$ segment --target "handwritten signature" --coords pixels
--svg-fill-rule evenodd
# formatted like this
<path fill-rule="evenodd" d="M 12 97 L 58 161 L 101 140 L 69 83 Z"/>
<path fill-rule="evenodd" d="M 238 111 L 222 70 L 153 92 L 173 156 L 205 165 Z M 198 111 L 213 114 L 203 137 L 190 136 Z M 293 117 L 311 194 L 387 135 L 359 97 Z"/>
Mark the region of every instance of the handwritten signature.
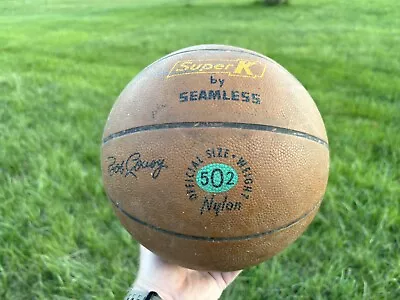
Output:
<path fill-rule="evenodd" d="M 150 160 L 152 161 L 147 161 L 141 158 L 141 153 L 137 152 L 129 155 L 126 160 L 122 160 L 121 162 L 117 162 L 117 158 L 113 156 L 110 156 L 107 158 L 109 163 L 108 168 L 108 174 L 111 176 L 118 174 L 125 177 L 132 176 L 137 178 L 137 172 L 141 170 L 148 169 L 152 170 L 151 175 L 154 180 L 159 176 L 162 169 L 165 169 L 169 167 L 165 163 L 165 159 L 162 158 Z"/>

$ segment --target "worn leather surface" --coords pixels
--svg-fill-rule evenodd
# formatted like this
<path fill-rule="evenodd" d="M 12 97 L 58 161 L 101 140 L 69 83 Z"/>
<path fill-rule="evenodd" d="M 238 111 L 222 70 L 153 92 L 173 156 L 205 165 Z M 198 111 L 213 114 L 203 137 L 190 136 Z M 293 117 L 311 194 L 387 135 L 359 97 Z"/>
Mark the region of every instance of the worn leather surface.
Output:
<path fill-rule="evenodd" d="M 109 116 L 104 130 L 101 161 L 105 189 L 121 222 L 134 238 L 148 248 L 166 259 L 189 268 L 226 271 L 239 269 L 260 263 L 279 252 L 301 235 L 317 212 L 327 184 L 329 164 L 329 152 L 324 124 L 315 103 L 301 84 L 287 71 L 274 61 L 255 52 L 235 47 L 216 45 L 201 45 L 180 50 L 166 56 L 147 67 L 130 82 L 118 98 Z M 237 182 L 227 192 L 206 192 L 195 179 L 204 166 L 223 163 L 237 172 Z M 215 186 L 230 181 L 226 174 L 215 177 Z"/>

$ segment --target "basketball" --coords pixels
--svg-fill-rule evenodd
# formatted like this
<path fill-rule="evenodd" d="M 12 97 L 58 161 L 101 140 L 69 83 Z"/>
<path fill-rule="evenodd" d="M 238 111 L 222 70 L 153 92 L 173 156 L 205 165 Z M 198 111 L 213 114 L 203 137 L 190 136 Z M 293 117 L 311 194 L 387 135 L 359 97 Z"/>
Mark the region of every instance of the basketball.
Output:
<path fill-rule="evenodd" d="M 237 47 L 218 45 L 200 45 L 179 50 L 161 58 L 144 69 L 129 83 L 119 96 L 110 113 L 103 134 L 101 160 L 104 186 L 116 214 L 123 225 L 137 241 L 167 261 L 192 269 L 223 271 L 239 270 L 263 262 L 283 250 L 300 236 L 311 222 L 319 209 L 327 184 L 329 169 L 329 152 L 328 141 L 323 121 L 316 105 L 310 95 L 298 80 L 275 61 L 259 53 Z"/>

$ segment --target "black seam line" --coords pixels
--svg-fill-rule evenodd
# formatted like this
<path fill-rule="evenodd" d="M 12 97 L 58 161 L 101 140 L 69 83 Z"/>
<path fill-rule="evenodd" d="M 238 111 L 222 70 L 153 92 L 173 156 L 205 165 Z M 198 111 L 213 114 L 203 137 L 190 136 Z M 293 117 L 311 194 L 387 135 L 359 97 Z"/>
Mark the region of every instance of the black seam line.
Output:
<path fill-rule="evenodd" d="M 165 229 L 152 224 L 146 222 L 132 215 L 127 212 L 109 197 L 108 197 L 111 202 L 125 215 L 130 219 L 142 225 L 159 232 L 181 238 L 183 239 L 194 240 L 222 242 L 237 241 L 247 240 L 269 235 L 288 229 L 293 226 L 300 222 L 307 217 L 312 213 L 318 208 L 322 201 L 321 200 L 317 203 L 307 212 L 298 218 L 287 224 L 268 231 L 247 235 L 234 237 L 216 237 L 198 236 L 185 234 Z"/>
<path fill-rule="evenodd" d="M 260 54 L 253 53 L 242 50 L 230 49 L 223 49 L 213 48 L 210 48 L 206 49 L 197 49 L 181 51 L 179 52 L 170 54 L 163 57 L 157 60 L 150 65 L 148 67 L 165 59 L 181 54 L 194 52 L 203 51 L 210 51 L 229 52 L 243 53 L 257 57 L 262 58 L 268 61 L 276 64 L 277 63 L 273 60 L 267 57 Z"/>
<path fill-rule="evenodd" d="M 328 148 L 328 143 L 325 141 L 315 136 L 299 131 L 270 125 L 254 124 L 247 123 L 225 122 L 178 122 L 176 123 L 170 123 L 147 125 L 135 127 L 127 129 L 111 134 L 103 139 L 103 144 L 105 144 L 111 140 L 117 138 L 132 134 L 139 132 L 148 131 L 167 129 L 194 128 L 224 128 L 243 129 L 252 130 L 267 131 L 275 133 L 295 136 L 300 138 L 304 138 L 309 140 L 320 144 Z"/>

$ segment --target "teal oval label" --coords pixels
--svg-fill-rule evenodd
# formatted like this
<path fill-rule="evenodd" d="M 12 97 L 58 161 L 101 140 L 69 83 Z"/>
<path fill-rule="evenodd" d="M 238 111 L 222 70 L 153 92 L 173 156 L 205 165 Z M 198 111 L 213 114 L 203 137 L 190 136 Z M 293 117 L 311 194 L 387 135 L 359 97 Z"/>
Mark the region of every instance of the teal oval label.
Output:
<path fill-rule="evenodd" d="M 226 192 L 232 188 L 237 184 L 238 180 L 238 175 L 235 169 L 225 164 L 217 163 L 213 163 L 205 166 L 198 170 L 196 177 L 196 182 L 200 188 L 207 192 L 216 193 Z"/>

